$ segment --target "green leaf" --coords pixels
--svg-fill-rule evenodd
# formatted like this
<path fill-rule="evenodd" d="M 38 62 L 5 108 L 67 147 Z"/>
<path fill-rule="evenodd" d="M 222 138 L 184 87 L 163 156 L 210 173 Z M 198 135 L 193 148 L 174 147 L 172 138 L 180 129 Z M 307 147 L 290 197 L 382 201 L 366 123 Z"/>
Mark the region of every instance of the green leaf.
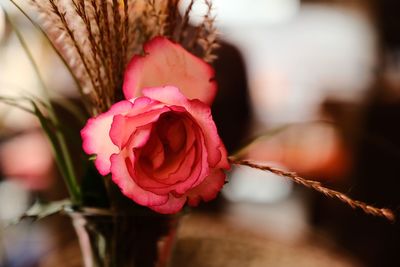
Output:
<path fill-rule="evenodd" d="M 32 114 L 34 114 L 34 111 L 26 107 L 20 103 L 19 104 L 19 99 L 17 98 L 4 96 L 0 96 L 0 102 L 4 104 L 9 105 L 9 106 L 14 107 Z"/>
<path fill-rule="evenodd" d="M 62 161 L 62 156 L 59 151 L 59 148 L 56 135 L 55 135 L 51 121 L 46 118 L 40 110 L 36 103 L 33 101 L 31 101 L 34 111 L 34 113 L 38 119 L 40 123 L 42 128 L 48 137 L 51 144 L 55 156 L 56 162 L 59 168 L 62 175 L 66 175 L 66 169 L 63 159 Z"/>
<path fill-rule="evenodd" d="M 65 150 L 68 148 L 60 146 L 62 145 L 60 140 L 61 136 L 57 136 L 57 130 L 50 120 L 46 118 L 39 108 L 37 104 L 33 101 L 31 101 L 35 114 L 39 120 L 42 127 L 49 139 L 52 146 L 53 152 L 55 156 L 56 163 L 65 182 L 68 190 L 74 203 L 80 203 L 80 195 L 79 188 L 76 182 L 73 172 L 72 167 L 67 165 L 67 157 Z"/>
<path fill-rule="evenodd" d="M 61 107 L 64 110 L 70 114 L 76 119 L 79 124 L 83 126 L 86 122 L 88 118 L 84 111 L 75 103 L 71 100 L 67 98 L 59 98 L 55 100 L 55 103 Z"/>
<path fill-rule="evenodd" d="M 32 218 L 36 220 L 39 220 L 49 216 L 60 212 L 64 210 L 65 207 L 70 206 L 71 206 L 71 202 L 68 198 L 63 200 L 46 203 L 43 203 L 39 201 L 36 202 L 23 214 L 22 219 L 27 218 Z"/>
<path fill-rule="evenodd" d="M 54 215 L 62 211 L 67 207 L 72 205 L 71 201 L 67 199 L 62 200 L 50 202 L 43 203 L 45 202 L 36 201 L 23 215 L 9 223 L 7 226 L 12 226 L 17 224 L 21 222 L 26 219 L 30 219 L 34 221 L 40 220 L 49 216 Z"/>
<path fill-rule="evenodd" d="M 0 102 L 8 105 L 13 106 L 30 113 L 35 116 L 36 116 L 40 123 L 43 130 L 49 139 L 53 152 L 57 166 L 64 179 L 72 200 L 78 205 L 80 201 L 80 190 L 76 179 L 71 160 L 68 149 L 66 145 L 63 133 L 52 120 L 44 115 L 40 108 L 45 108 L 48 112 L 52 112 L 46 104 L 30 97 L 12 97 L 0 96 Z M 26 101 L 31 104 L 32 108 L 27 107 L 21 104 L 21 102 Z"/>
<path fill-rule="evenodd" d="M 71 156 L 65 139 L 65 133 L 58 128 L 60 124 L 56 115 L 49 97 L 49 91 L 40 73 L 39 66 L 36 62 L 28 46 L 18 28 L 14 24 L 7 12 L 4 12 L 7 19 L 18 38 L 35 72 L 43 90 L 43 92 L 47 97 L 45 102 L 35 100 L 35 98 L 30 97 L 27 99 L 32 105 L 34 109 L 34 113 L 38 118 L 44 131 L 47 135 L 52 145 L 57 164 L 66 184 L 71 197 L 72 202 L 75 204 L 80 204 L 81 200 L 81 193 L 74 169 Z M 29 19 L 31 18 L 12 0 L 9 0 Z M 39 104 L 48 111 L 47 117 L 43 115 L 43 114 L 39 108 Z"/>
<path fill-rule="evenodd" d="M 97 157 L 97 155 L 89 155 L 91 156 L 87 159 L 90 161 L 95 161 Z"/>

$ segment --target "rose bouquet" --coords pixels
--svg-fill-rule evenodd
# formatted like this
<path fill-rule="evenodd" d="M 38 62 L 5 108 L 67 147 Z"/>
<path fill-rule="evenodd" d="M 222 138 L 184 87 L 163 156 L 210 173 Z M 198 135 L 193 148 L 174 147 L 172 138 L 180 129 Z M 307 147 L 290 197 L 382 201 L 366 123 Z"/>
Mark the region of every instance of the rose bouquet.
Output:
<path fill-rule="evenodd" d="M 85 110 L 80 113 L 87 117 L 80 132 L 83 151 L 88 155 L 82 160 L 88 171 L 93 164 L 97 172 L 78 172 L 68 142 L 68 135 L 50 100 L 27 99 L 30 108 L 23 108 L 37 116 L 52 145 L 57 164 L 70 194 L 70 201 L 37 206 L 26 214 L 40 216 L 62 210 L 72 216 L 79 237 L 87 266 L 151 266 L 156 263 L 160 266 L 166 263 L 165 256 L 171 245 L 171 227 L 176 223 L 177 215 L 186 206 L 197 206 L 200 202 L 214 199 L 227 181 L 226 174 L 233 164 L 246 166 L 272 172 L 347 203 L 354 208 L 361 208 L 367 213 L 392 219 L 393 215 L 389 210 L 376 208 L 352 199 L 338 192 L 324 187 L 318 182 L 304 179 L 295 174 L 240 158 L 244 152 L 229 156 L 219 135 L 210 110 L 217 91 L 213 68 L 210 64 L 215 58 L 214 50 L 218 47 L 211 2 L 206 0 L 207 11 L 202 23 L 196 28 L 188 25 L 193 0 L 183 12 L 179 13 L 179 0 L 157 1 L 101 0 L 31 0 L 24 4 L 12 1 L 43 33 L 63 61 L 76 83 L 80 96 L 80 101 Z M 17 100 L 2 98 L 3 102 L 19 106 Z M 159 240 L 164 244 L 165 250 L 160 250 Z M 20 41 L 24 43 L 23 37 L 18 34 Z"/>

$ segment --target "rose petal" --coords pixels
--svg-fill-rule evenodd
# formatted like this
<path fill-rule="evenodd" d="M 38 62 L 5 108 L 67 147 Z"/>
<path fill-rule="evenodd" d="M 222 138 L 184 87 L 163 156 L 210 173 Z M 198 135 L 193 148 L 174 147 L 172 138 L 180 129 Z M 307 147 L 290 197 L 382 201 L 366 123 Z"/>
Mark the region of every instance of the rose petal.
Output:
<path fill-rule="evenodd" d="M 151 192 L 143 189 L 135 183 L 134 179 L 132 179 L 131 175 L 127 167 L 130 163 L 130 160 L 126 161 L 127 159 L 121 154 L 115 154 L 111 156 L 111 167 L 112 179 L 120 188 L 123 194 L 136 202 L 141 205 L 147 206 L 160 205 L 164 204 L 169 200 L 168 195 L 158 195 Z"/>
<path fill-rule="evenodd" d="M 207 151 L 205 150 L 204 139 L 202 135 L 199 126 L 183 116 L 183 121 L 186 121 L 185 126 L 189 137 L 187 141 L 188 149 L 181 151 L 177 154 L 171 155 L 161 168 L 157 169 L 153 169 L 143 162 L 137 161 L 135 167 L 135 171 L 137 171 L 135 175 L 136 183 L 140 185 L 143 189 L 149 190 L 158 194 L 166 194 L 170 192 L 175 192 L 179 194 L 185 194 L 187 190 L 201 183 L 209 174 L 209 168 L 207 160 Z"/>
<path fill-rule="evenodd" d="M 208 156 L 208 160 L 210 167 L 228 169 L 231 167 L 228 161 L 227 152 L 223 143 L 218 134 L 218 132 L 212 116 L 210 108 L 201 102 L 197 100 L 190 101 L 191 107 L 190 105 L 189 111 L 203 130 L 203 133 L 205 137 L 205 143 L 207 148 Z"/>
<path fill-rule="evenodd" d="M 175 184 L 170 185 L 162 183 L 162 182 L 153 178 L 151 174 L 150 175 L 144 171 L 139 169 L 141 168 L 140 164 L 136 169 L 141 173 L 136 175 L 138 177 L 142 177 L 143 180 L 140 183 L 141 187 L 145 189 L 153 192 L 157 194 L 167 194 L 173 192 L 179 195 L 182 195 L 192 188 L 193 188 L 200 184 L 205 178 L 209 176 L 210 170 L 207 163 L 207 157 L 205 152 L 201 150 L 196 150 L 198 154 L 190 167 L 191 173 L 186 178 L 188 179 L 181 181 L 179 181 Z"/>
<path fill-rule="evenodd" d="M 162 214 L 174 214 L 180 211 L 184 205 L 186 201 L 186 197 L 181 197 L 177 198 L 171 194 L 170 193 L 168 201 L 165 204 L 159 205 L 150 206 L 148 207 L 155 211 Z"/>
<path fill-rule="evenodd" d="M 84 150 L 87 154 L 96 154 L 95 166 L 102 175 L 107 175 L 110 171 L 110 157 L 113 153 L 117 153 L 119 151 L 117 145 L 116 147 L 108 137 L 110 130 L 114 115 L 128 112 L 132 107 L 132 103 L 128 101 L 120 101 L 112 106 L 110 110 L 94 118 L 89 119 L 85 126 L 81 131 L 81 135 L 83 142 L 82 146 Z"/>
<path fill-rule="evenodd" d="M 159 102 L 159 101 L 151 99 L 147 97 L 139 97 L 135 98 L 128 100 L 133 103 L 132 109 L 125 115 L 130 116 L 134 116 L 152 110 L 161 108 L 165 106 L 165 104 Z"/>
<path fill-rule="evenodd" d="M 165 137 L 168 143 L 168 148 L 172 150 L 171 151 L 172 153 L 176 153 L 182 149 L 186 142 L 186 131 L 185 126 L 183 121 L 186 119 L 175 118 L 174 120 L 167 122 L 168 124 L 165 130 L 165 132 L 161 132 L 158 134 L 163 135 L 165 135 Z M 163 129 L 159 129 L 159 131 L 163 131 Z"/>
<path fill-rule="evenodd" d="M 143 170 L 153 179 L 141 179 L 145 182 L 149 182 L 150 186 L 155 183 L 154 187 L 159 187 L 160 183 L 168 185 L 177 183 L 177 179 L 171 176 L 183 168 L 187 170 L 183 172 L 190 172 L 190 168 L 187 166 L 191 166 L 193 159 L 187 156 L 188 150 L 192 145 L 194 141 L 193 134 L 189 134 L 189 140 L 187 136 L 188 131 L 192 131 L 192 129 L 188 129 L 187 124 L 192 124 L 184 114 L 171 112 L 163 114 L 160 118 L 154 125 L 150 140 L 142 150 L 139 161 L 137 164 L 139 168 L 144 164 Z M 155 149 L 157 149 L 156 154 L 162 152 L 163 155 L 167 155 L 168 157 L 163 156 L 162 164 L 146 164 L 144 163 L 154 162 Z M 181 172 L 180 178 L 185 179 L 188 177 Z"/>
<path fill-rule="evenodd" d="M 147 157 L 149 161 L 151 161 L 152 165 L 151 167 L 152 169 L 156 169 L 160 167 L 164 162 L 165 158 L 165 153 L 163 145 L 157 135 L 152 135 L 149 141 L 143 149 L 141 155 L 141 157 Z"/>
<path fill-rule="evenodd" d="M 213 173 L 208 176 L 201 184 L 194 188 L 190 190 L 188 194 L 187 193 L 188 198 L 188 202 L 190 206 L 197 206 L 200 200 L 207 201 L 214 199 L 223 187 L 225 183 L 226 174 L 222 170 L 218 169 L 213 171 Z"/>
<path fill-rule="evenodd" d="M 137 128 L 146 124 L 152 123 L 158 120 L 161 115 L 166 112 L 170 111 L 168 107 L 164 106 L 163 108 L 152 110 L 138 114 L 134 116 L 119 115 L 115 115 L 111 126 L 110 135 L 111 141 L 121 149 L 125 146 L 129 139 L 132 133 L 136 131 L 136 127 Z"/>
<path fill-rule="evenodd" d="M 126 99 L 130 99 L 142 95 L 142 89 L 152 87 L 160 87 L 170 85 L 176 86 L 182 91 L 184 95 L 190 99 L 198 99 L 210 105 L 213 101 L 217 90 L 216 82 L 213 80 L 214 74 L 213 68 L 208 64 L 199 58 L 191 54 L 178 44 L 173 43 L 164 37 L 157 37 L 145 44 L 144 49 L 146 54 L 144 57 L 136 56 L 130 62 L 125 73 L 123 88 Z"/>
<path fill-rule="evenodd" d="M 211 167 L 229 169 L 230 167 L 227 158 L 227 151 L 219 136 L 214 122 L 212 117 L 210 108 L 203 103 L 197 100 L 188 100 L 176 87 L 170 86 L 162 88 L 148 88 L 143 90 L 143 94 L 148 97 L 170 105 L 172 110 L 176 106 L 180 106 L 185 108 L 190 113 L 201 128 L 205 137 L 205 141 L 208 153 L 208 160 Z"/>
<path fill-rule="evenodd" d="M 194 163 L 195 158 L 196 154 L 196 150 L 195 149 L 191 149 L 190 151 L 186 153 L 184 157 L 182 157 L 178 163 L 180 164 L 174 164 L 175 166 L 166 171 L 162 171 L 159 173 L 156 172 L 155 175 L 158 179 L 157 180 L 159 181 L 170 185 L 178 183 L 178 182 L 187 180 L 191 178 L 190 173 L 191 175 L 191 170 L 190 165 L 191 167 Z M 165 177 L 159 178 L 159 176 L 163 176 L 166 174 L 168 175 Z"/>

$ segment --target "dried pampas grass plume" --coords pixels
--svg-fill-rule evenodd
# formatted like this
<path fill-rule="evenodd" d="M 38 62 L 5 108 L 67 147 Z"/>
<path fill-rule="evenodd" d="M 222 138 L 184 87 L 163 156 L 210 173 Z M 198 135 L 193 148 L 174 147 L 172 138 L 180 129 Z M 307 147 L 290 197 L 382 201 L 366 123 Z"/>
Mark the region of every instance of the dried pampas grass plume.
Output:
<path fill-rule="evenodd" d="M 195 0 L 188 7 L 181 17 L 179 13 L 180 0 L 28 0 L 28 4 L 38 13 L 38 23 L 57 51 L 62 57 L 78 84 L 79 89 L 84 101 L 89 103 L 89 112 L 93 115 L 106 111 L 114 102 L 122 98 L 122 93 L 121 89 L 125 67 L 134 54 L 142 53 L 143 43 L 156 36 L 162 35 L 182 44 L 186 49 L 210 63 L 216 58 L 214 49 L 218 48 L 216 28 L 214 26 L 214 18 L 211 14 L 212 4 L 210 0 L 202 0 L 209 8 L 200 27 L 194 28 L 189 24 L 189 17 Z"/>

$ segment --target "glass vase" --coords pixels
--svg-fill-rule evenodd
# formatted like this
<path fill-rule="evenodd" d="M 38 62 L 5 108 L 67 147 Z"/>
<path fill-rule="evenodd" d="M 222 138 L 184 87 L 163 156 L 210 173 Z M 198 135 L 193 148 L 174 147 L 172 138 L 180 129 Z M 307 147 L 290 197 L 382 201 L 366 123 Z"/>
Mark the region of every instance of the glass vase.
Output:
<path fill-rule="evenodd" d="M 86 208 L 78 211 L 74 210 L 68 211 L 67 214 L 71 217 L 79 242 L 83 259 L 83 267 L 168 267 L 175 241 L 179 217 L 178 215 L 172 216 L 163 215 L 149 212 L 134 214 L 114 214 L 108 210 Z"/>

